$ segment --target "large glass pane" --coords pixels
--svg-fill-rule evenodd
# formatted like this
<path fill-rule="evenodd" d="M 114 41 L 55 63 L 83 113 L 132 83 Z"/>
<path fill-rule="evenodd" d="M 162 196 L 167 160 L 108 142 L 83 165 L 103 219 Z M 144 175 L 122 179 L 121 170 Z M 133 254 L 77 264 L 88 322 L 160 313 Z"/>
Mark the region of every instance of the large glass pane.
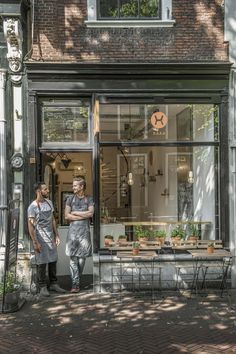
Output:
<path fill-rule="evenodd" d="M 118 0 L 108 0 L 110 1 L 104 0 L 100 0 L 100 18 L 117 18 L 119 17 L 119 13 Z"/>
<path fill-rule="evenodd" d="M 89 141 L 89 107 L 87 103 L 80 101 L 53 101 L 51 102 L 43 102 L 42 107 L 42 133 L 43 142 L 48 144 L 58 142 L 80 142 L 85 143 Z"/>
<path fill-rule="evenodd" d="M 176 226 L 181 226 L 186 233 L 186 239 L 190 234 L 193 225 L 197 228 L 199 236 L 203 239 L 216 239 L 218 235 L 218 180 L 217 176 L 218 156 L 218 148 L 211 146 L 198 146 L 194 147 L 105 147 L 101 148 L 101 180 L 100 190 L 101 220 L 101 246 L 104 246 L 104 235 L 111 234 L 116 241 L 120 234 L 126 234 L 129 240 L 136 240 L 135 229 L 139 224 L 149 232 L 150 239 L 154 230 L 164 230 L 167 235 L 167 240 L 171 241 L 171 233 Z"/>
<path fill-rule="evenodd" d="M 143 18 L 147 19 L 156 18 L 160 18 L 160 0 L 108 0 L 110 1 L 104 0 L 100 0 L 99 5 L 99 18 L 104 19 L 114 18 L 121 19 L 134 19 Z"/>
<path fill-rule="evenodd" d="M 140 17 L 155 18 L 159 17 L 159 0 L 140 0 Z"/>
<path fill-rule="evenodd" d="M 100 104 L 100 117 L 101 137 L 102 141 L 130 141 L 135 140 L 170 141 L 214 141 L 218 139 L 218 106 L 210 104 L 171 104 L 167 105 L 159 104 L 140 104 Z"/>
<path fill-rule="evenodd" d="M 123 18 L 133 18 L 138 17 L 138 0 L 120 0 L 120 17 Z"/>

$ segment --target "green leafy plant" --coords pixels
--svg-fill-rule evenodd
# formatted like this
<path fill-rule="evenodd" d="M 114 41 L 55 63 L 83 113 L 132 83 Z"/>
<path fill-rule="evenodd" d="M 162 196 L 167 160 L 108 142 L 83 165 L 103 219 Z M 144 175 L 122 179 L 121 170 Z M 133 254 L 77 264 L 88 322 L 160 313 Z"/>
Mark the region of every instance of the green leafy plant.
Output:
<path fill-rule="evenodd" d="M 12 293 L 16 291 L 21 287 L 23 279 L 21 282 L 18 277 L 17 278 L 13 272 L 8 272 L 6 277 L 5 288 L 5 293 Z M 3 279 L 1 283 L 0 281 L 0 296 L 3 295 L 4 288 L 4 284 Z"/>
<path fill-rule="evenodd" d="M 140 243 L 138 242 L 133 242 L 132 244 L 132 248 L 135 249 L 139 249 L 140 247 Z"/>
<path fill-rule="evenodd" d="M 208 243 L 208 247 L 210 248 L 214 248 L 214 243 Z"/>
<path fill-rule="evenodd" d="M 190 236 L 200 237 L 199 236 L 199 232 L 198 228 L 194 225 L 190 225 Z"/>
<path fill-rule="evenodd" d="M 135 228 L 135 234 L 138 239 L 144 238 L 148 238 L 150 235 L 150 234 L 149 230 L 144 229 L 141 225 L 137 225 Z"/>
<path fill-rule="evenodd" d="M 121 240 L 126 240 L 127 238 L 127 236 L 125 235 L 119 235 L 118 239 Z"/>
<path fill-rule="evenodd" d="M 165 236 L 167 235 L 165 230 L 157 230 L 153 231 L 153 237 L 163 238 L 167 237 Z"/>
<path fill-rule="evenodd" d="M 186 235 L 186 231 L 180 226 L 177 226 L 177 227 L 173 229 L 171 233 L 171 237 L 180 237 L 181 239 L 185 239 Z"/>
<path fill-rule="evenodd" d="M 105 235 L 104 238 L 106 239 L 113 240 L 114 239 L 112 235 Z"/>

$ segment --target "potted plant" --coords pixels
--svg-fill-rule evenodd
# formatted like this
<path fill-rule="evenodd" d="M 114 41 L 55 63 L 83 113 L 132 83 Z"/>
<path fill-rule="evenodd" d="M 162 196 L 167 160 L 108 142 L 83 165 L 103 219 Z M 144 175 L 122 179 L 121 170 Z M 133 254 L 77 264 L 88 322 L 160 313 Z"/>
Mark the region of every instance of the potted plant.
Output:
<path fill-rule="evenodd" d="M 165 241 L 166 235 L 166 231 L 164 230 L 155 230 L 154 232 L 153 230 L 153 235 L 154 239 L 158 240 L 159 242 L 160 240 L 161 245 L 163 245 Z"/>
<path fill-rule="evenodd" d="M 19 281 L 18 276 L 17 278 L 13 272 L 8 272 L 6 277 L 5 284 L 5 306 L 7 310 L 9 310 L 17 306 L 20 298 L 20 293 L 21 289 L 22 281 Z M 4 281 L 3 280 L 0 284 L 0 296 L 1 302 L 3 299 L 4 285 Z"/>
<path fill-rule="evenodd" d="M 188 240 L 195 241 L 197 241 L 199 237 L 199 232 L 198 228 L 194 225 L 190 225 L 190 233 L 188 237 Z"/>
<path fill-rule="evenodd" d="M 173 229 L 171 233 L 171 237 L 173 242 L 175 243 L 179 243 L 179 241 L 186 238 L 186 232 L 182 227 L 178 225 L 178 226 Z"/>
<path fill-rule="evenodd" d="M 210 254 L 214 253 L 214 243 L 209 243 L 207 248 L 207 252 Z"/>
<path fill-rule="evenodd" d="M 150 234 L 150 232 L 142 227 L 143 226 L 139 225 L 135 227 L 135 235 L 140 242 L 144 242 L 145 244 L 145 241 L 148 241 Z"/>
<path fill-rule="evenodd" d="M 132 247 L 132 251 L 133 255 L 138 255 L 140 250 L 140 246 L 139 242 L 133 242 Z"/>
<path fill-rule="evenodd" d="M 127 242 L 127 236 L 125 235 L 119 235 L 118 238 L 118 243 L 121 244 L 126 244 Z"/>
<path fill-rule="evenodd" d="M 105 246 L 110 246 L 114 241 L 114 237 L 111 235 L 106 235 L 105 234 L 104 239 Z"/>

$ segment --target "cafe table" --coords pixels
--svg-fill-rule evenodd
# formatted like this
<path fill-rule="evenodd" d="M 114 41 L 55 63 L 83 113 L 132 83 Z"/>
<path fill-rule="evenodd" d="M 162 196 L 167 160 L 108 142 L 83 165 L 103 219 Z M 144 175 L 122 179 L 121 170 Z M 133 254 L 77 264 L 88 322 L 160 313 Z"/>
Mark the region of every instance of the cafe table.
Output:
<path fill-rule="evenodd" d="M 208 253 L 207 249 L 195 249 L 193 250 L 187 250 L 192 256 L 194 264 L 194 269 L 195 269 L 193 281 L 196 290 L 204 290 L 207 296 L 209 289 L 207 285 L 214 282 L 214 283 L 220 285 L 215 288 L 220 291 L 220 295 L 222 295 L 225 289 L 228 297 L 229 295 L 227 283 L 227 279 L 231 269 L 232 261 L 231 253 L 224 249 L 215 249 L 213 253 Z M 202 277 L 200 280 L 200 273 L 201 272 Z M 200 287 L 197 285 L 200 284 Z"/>
<path fill-rule="evenodd" d="M 158 257 L 155 251 L 148 251 L 140 250 L 139 255 L 134 255 L 132 251 L 123 251 L 117 252 L 117 257 L 119 260 L 119 267 L 113 267 L 112 272 L 112 285 L 118 284 L 120 292 L 120 295 L 126 289 L 134 291 L 141 292 L 144 288 L 152 291 L 151 292 L 152 298 L 154 298 L 154 282 L 157 281 L 158 283 L 158 287 L 161 287 L 161 266 L 155 265 L 155 261 Z"/>

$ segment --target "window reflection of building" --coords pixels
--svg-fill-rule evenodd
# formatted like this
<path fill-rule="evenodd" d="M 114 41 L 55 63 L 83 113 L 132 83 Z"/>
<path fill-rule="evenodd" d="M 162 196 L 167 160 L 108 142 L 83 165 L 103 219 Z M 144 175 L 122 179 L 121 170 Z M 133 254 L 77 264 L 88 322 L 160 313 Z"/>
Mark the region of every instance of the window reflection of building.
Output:
<path fill-rule="evenodd" d="M 178 220 L 185 221 L 192 220 L 193 218 L 193 184 L 187 183 L 189 182 L 183 182 L 185 183 L 180 183 L 178 186 Z"/>

